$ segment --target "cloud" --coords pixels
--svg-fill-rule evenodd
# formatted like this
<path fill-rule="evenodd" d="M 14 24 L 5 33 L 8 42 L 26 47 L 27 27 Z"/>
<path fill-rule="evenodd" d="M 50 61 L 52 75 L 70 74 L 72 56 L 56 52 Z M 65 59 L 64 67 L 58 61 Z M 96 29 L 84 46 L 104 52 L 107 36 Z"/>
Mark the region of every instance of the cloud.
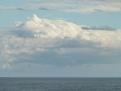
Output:
<path fill-rule="evenodd" d="M 41 18 L 40 19 L 37 15 L 33 15 L 33 17 L 28 19 L 27 21 L 19 23 L 14 29 L 9 30 L 9 34 L 1 37 L 1 43 L 0 48 L 1 52 L 0 53 L 0 58 L 5 61 L 1 61 L 1 67 L 5 68 L 14 64 L 14 63 L 29 62 L 30 62 L 55 65 L 65 65 L 88 64 L 92 63 L 96 64 L 107 63 L 115 63 L 120 62 L 121 39 L 121 31 L 119 30 L 112 31 L 106 30 L 95 30 L 83 28 L 83 26 L 72 23 L 67 21 L 61 20 L 52 20 Z"/>
<path fill-rule="evenodd" d="M 60 0 L 62 1 L 58 0 L 42 0 L 40 1 L 36 0 L 38 1 L 32 0 L 28 0 L 24 2 L 25 3 L 18 6 L 14 5 L 9 5 L 9 3 L 6 7 L 6 5 L 0 5 L 0 10 L 21 10 L 19 11 L 28 10 L 38 10 L 36 9 L 43 10 L 56 10 L 60 11 L 69 12 L 87 13 L 102 12 L 121 12 L 121 1 L 117 0 Z"/>
<path fill-rule="evenodd" d="M 33 36 L 36 40 L 41 41 L 41 39 L 43 39 L 48 40 L 40 43 L 46 43 L 46 42 L 50 44 L 53 42 L 56 43 L 54 42 L 67 41 L 75 41 L 79 42 L 80 45 L 82 43 L 80 42 L 85 42 L 90 43 L 90 42 L 94 44 L 93 46 L 95 46 L 99 45 L 99 47 L 116 48 L 120 48 L 121 40 L 121 36 L 120 38 L 121 32 L 120 30 L 110 31 L 105 30 L 101 29 L 97 31 L 93 31 L 93 28 L 90 30 L 83 29 L 82 27 L 73 23 L 62 20 L 55 20 L 41 19 L 35 15 L 32 18 L 25 22 L 19 25 L 18 26 L 16 31 L 16 35 L 18 32 L 18 35 L 26 37 L 31 37 L 30 40 Z M 55 43 L 54 45 L 56 46 Z M 31 39 L 30 41 L 32 41 Z"/>
<path fill-rule="evenodd" d="M 107 3 L 101 2 L 103 3 L 99 3 L 96 5 L 92 5 L 88 7 L 89 6 L 85 7 L 82 7 L 80 10 L 80 11 L 85 12 L 120 12 L 121 11 L 121 7 L 120 4 L 121 2 L 106 2 Z"/>
<path fill-rule="evenodd" d="M 30 3 L 28 3 L 26 8 L 29 7 L 36 9 L 38 8 L 40 9 L 42 8 L 43 10 L 43 8 L 47 10 L 49 9 L 50 10 L 57 10 L 69 12 L 79 12 L 88 13 L 92 12 L 90 13 L 97 12 L 120 12 L 121 10 L 121 1 L 117 0 L 60 0 L 62 1 L 58 0 L 44 1 L 37 1 L 37 2 L 32 0 L 30 1 L 28 2 Z M 59 6 L 58 4 L 59 2 Z"/>
<path fill-rule="evenodd" d="M 16 10 L 20 11 L 29 10 L 29 9 L 21 7 L 12 6 L 0 5 L 0 10 Z"/>
<path fill-rule="evenodd" d="M 87 26 L 82 26 L 82 29 L 89 30 L 104 30 L 109 31 L 107 30 L 112 31 L 116 30 L 116 29 L 109 26 L 101 26 L 99 27 L 95 26 L 91 27 Z"/>

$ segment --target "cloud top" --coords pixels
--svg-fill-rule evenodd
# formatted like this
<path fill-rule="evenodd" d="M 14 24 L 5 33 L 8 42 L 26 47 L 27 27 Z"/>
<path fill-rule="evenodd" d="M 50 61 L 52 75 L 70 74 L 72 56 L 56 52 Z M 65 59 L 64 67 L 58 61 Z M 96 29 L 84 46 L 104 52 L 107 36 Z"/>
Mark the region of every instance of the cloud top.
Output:
<path fill-rule="evenodd" d="M 38 39 L 46 38 L 46 39 L 53 39 L 53 40 L 56 40 L 57 39 L 58 42 L 59 40 L 66 40 L 67 38 L 68 40 L 78 40 L 79 43 L 81 44 L 81 42 L 85 41 L 84 42 L 89 42 L 89 43 L 92 42 L 92 43 L 97 43 L 95 45 L 98 44 L 99 45 L 99 47 L 107 47 L 107 48 L 120 48 L 121 46 L 120 45 L 121 44 L 121 37 L 120 37 L 121 36 L 121 31 L 120 30 L 114 30 L 114 31 L 112 30 L 112 31 L 104 30 L 102 29 L 103 30 L 97 28 L 97 30 L 94 31 L 94 30 L 92 30 L 93 28 L 92 29 L 88 29 L 88 27 L 87 27 L 87 31 L 86 28 L 84 29 L 83 26 L 80 25 L 76 25 L 76 24 L 62 20 L 49 20 L 49 19 L 43 19 L 43 18 L 40 18 L 37 16 L 36 15 L 33 15 L 34 16 L 26 21 L 26 22 L 21 23 L 20 25 L 17 26 L 18 30 L 16 32 L 18 32 L 19 33 L 19 31 L 27 32 L 22 34 L 26 34 L 25 36 L 28 36 L 29 34 L 31 34 L 31 37 L 37 38 L 37 41 Z M 26 34 L 28 32 L 28 34 Z"/>

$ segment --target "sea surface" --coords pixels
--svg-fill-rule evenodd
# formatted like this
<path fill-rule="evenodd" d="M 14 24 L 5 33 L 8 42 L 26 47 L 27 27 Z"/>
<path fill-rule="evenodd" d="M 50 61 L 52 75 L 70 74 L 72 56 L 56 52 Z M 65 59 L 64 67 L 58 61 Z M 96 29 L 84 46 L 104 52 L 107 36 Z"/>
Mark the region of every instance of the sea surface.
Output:
<path fill-rule="evenodd" d="M 0 78 L 0 91 L 121 91 L 121 78 Z"/>

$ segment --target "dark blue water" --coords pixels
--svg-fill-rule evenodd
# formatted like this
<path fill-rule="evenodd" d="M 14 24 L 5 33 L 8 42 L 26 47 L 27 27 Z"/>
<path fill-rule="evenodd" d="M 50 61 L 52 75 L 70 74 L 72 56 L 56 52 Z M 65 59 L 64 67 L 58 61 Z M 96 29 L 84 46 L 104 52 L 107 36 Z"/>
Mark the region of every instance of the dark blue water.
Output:
<path fill-rule="evenodd" d="M 0 78 L 0 91 L 121 91 L 121 78 Z"/>

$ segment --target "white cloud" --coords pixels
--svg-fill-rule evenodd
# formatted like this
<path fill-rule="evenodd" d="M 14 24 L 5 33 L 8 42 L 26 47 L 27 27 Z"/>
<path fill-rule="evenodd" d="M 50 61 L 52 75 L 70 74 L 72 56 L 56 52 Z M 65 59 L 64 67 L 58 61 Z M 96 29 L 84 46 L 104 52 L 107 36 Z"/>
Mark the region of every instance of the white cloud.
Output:
<path fill-rule="evenodd" d="M 38 10 L 36 9 L 45 10 L 56 10 L 60 11 L 73 12 L 79 12 L 88 13 L 92 12 L 90 13 L 95 12 L 121 12 L 121 1 L 119 0 L 60 0 L 62 1 L 58 0 L 53 0 L 47 1 L 49 0 L 43 1 L 45 0 L 39 1 L 28 0 L 23 4 L 18 6 L 14 5 L 0 5 L 0 10 Z"/>
<path fill-rule="evenodd" d="M 121 10 L 121 1 L 117 0 L 60 0 L 62 1 L 58 0 L 52 0 L 50 1 L 42 1 L 44 2 L 40 1 L 36 2 L 35 0 L 35 2 L 33 1 L 28 3 L 25 8 L 30 7 L 29 9 L 35 9 L 39 8 L 37 9 L 54 10 L 52 9 L 56 10 L 55 9 L 68 12 L 83 12 L 87 13 L 90 12 L 88 13 L 93 12 L 101 12 L 99 11 L 104 12 L 120 12 Z"/>
<path fill-rule="evenodd" d="M 120 12 L 121 10 L 121 5 L 120 7 L 121 2 L 109 2 L 105 3 L 101 3 L 100 5 L 100 3 L 96 5 L 92 5 L 88 7 L 89 6 L 80 8 L 80 11 L 83 12 L 96 12 L 100 11 L 105 12 Z"/>
<path fill-rule="evenodd" d="M 120 30 L 110 31 L 102 30 L 98 30 L 96 31 L 83 29 L 82 27 L 73 23 L 68 22 L 63 20 L 51 20 L 38 18 L 35 14 L 32 18 L 25 22 L 19 25 L 18 26 L 18 31 L 17 29 L 16 33 L 22 30 L 25 37 L 32 37 L 28 39 L 27 38 L 23 40 L 29 40 L 29 42 L 36 42 L 32 40 L 42 41 L 41 42 L 41 46 L 43 43 L 44 47 L 46 42 L 47 43 L 49 44 L 48 46 L 54 42 L 65 41 L 65 40 L 70 41 L 74 41 L 72 40 L 78 41 L 81 45 L 81 42 L 89 42 L 96 43 L 95 46 L 97 46 L 97 43 L 99 47 L 116 48 L 120 48 L 121 42 L 121 32 Z M 21 36 L 20 38 L 19 42 L 21 40 Z M 44 42 L 42 40 L 43 38 Z M 56 46 L 55 43 L 54 45 Z M 31 36 L 28 36 L 29 35 Z"/>
<path fill-rule="evenodd" d="M 118 52 L 116 51 L 121 49 L 121 31 L 119 30 L 112 31 L 104 30 L 98 30 L 96 31 L 83 29 L 82 26 L 69 22 L 62 20 L 52 20 L 41 18 L 37 17 L 39 16 L 34 15 L 33 17 L 22 23 L 17 24 L 17 26 L 9 35 L 5 36 L 2 37 L 0 48 L 1 52 L 0 53 L 1 58 L 6 61 L 2 61 L 2 63 L 6 65 L 10 64 L 9 66 L 14 62 L 23 60 L 36 62 L 37 61 L 46 63 L 50 62 L 53 64 L 71 64 L 84 63 L 88 63 L 89 60 L 95 61 L 98 63 L 97 61 L 104 61 L 110 61 L 110 62 L 118 60 L 118 62 L 120 57 L 119 53 L 115 53 Z M 6 66 L 5 65 L 2 67 L 6 68 Z M 115 51 L 117 52 L 112 52 Z"/>

